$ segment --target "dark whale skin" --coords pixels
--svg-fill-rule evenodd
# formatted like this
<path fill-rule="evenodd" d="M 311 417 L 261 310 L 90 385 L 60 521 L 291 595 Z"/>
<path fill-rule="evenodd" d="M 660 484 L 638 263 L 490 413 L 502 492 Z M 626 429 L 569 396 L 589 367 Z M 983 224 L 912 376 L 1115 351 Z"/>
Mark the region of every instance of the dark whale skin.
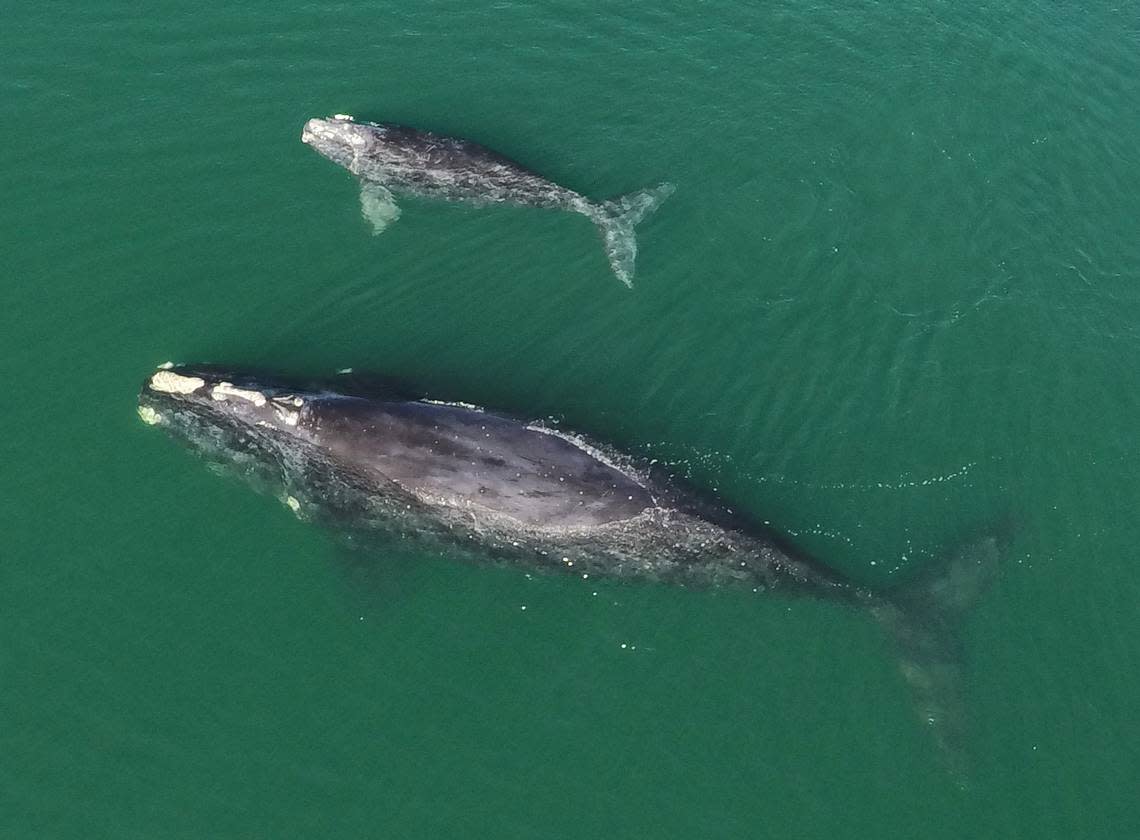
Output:
<path fill-rule="evenodd" d="M 598 228 L 609 263 L 617 279 L 632 287 L 638 248 L 634 228 L 674 191 L 668 182 L 607 201 L 594 201 L 474 141 L 391 123 L 359 122 L 347 115 L 307 120 L 300 139 L 324 157 L 347 170 L 360 181 L 362 210 L 378 234 L 400 215 L 393 194 L 478 205 L 504 204 L 562 210 L 587 216 Z"/>
<path fill-rule="evenodd" d="M 631 460 L 595 441 L 469 405 L 382 394 L 348 393 L 335 382 L 301 386 L 263 375 L 199 366 L 158 369 L 139 392 L 140 414 L 207 456 L 247 474 L 309 519 L 449 543 L 517 564 L 614 577 L 644 578 L 691 585 L 733 583 L 759 589 L 795 590 L 843 600 L 866 600 L 869 593 L 771 533 L 634 464 Z"/>
<path fill-rule="evenodd" d="M 167 365 L 152 373 L 138 395 L 139 416 L 264 491 L 277 495 L 299 516 L 351 535 L 412 540 L 461 560 L 497 562 L 573 575 L 645 580 L 684 586 L 745 586 L 753 591 L 820 598 L 866 609 L 892 636 L 922 721 L 940 747 L 946 765 L 959 784 L 965 784 L 962 617 L 994 574 L 1008 531 L 986 533 L 905 584 L 883 592 L 862 587 L 804 553 L 777 534 L 654 473 L 609 448 L 585 438 L 462 403 L 440 402 L 343 380 L 306 384 L 216 367 Z"/>

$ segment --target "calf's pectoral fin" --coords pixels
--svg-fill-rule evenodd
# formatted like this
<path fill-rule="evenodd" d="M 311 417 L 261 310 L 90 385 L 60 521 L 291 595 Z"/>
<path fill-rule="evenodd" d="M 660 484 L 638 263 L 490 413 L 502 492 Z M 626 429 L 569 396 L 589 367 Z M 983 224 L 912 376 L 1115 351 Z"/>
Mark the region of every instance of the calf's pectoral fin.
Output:
<path fill-rule="evenodd" d="M 378 235 L 399 218 L 401 212 L 391 192 L 386 188 L 378 184 L 367 182 L 362 182 L 360 195 L 361 209 L 362 214 L 372 227 L 373 235 Z"/>

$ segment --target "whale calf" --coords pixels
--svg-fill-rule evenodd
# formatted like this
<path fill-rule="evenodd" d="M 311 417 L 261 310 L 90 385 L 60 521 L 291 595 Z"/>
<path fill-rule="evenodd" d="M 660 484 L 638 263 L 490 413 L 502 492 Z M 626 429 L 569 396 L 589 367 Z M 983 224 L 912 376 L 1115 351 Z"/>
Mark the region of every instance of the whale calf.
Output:
<path fill-rule="evenodd" d="M 478 143 L 393 124 L 356 121 L 348 115 L 309 119 L 300 138 L 323 156 L 351 172 L 361 181 L 361 207 L 377 233 L 400 215 L 392 193 L 479 204 L 506 203 L 578 212 L 597 224 L 613 273 L 628 286 L 632 286 L 637 248 L 634 227 L 674 191 L 668 183 L 608 201 L 595 202 L 570 189 L 557 184 Z"/>
<path fill-rule="evenodd" d="M 956 635 L 963 611 L 975 600 L 1001 552 L 999 536 L 986 534 L 906 585 L 882 592 L 864 587 L 794 547 L 776 533 L 719 504 L 709 503 L 654 469 L 643 469 L 608 447 L 576 435 L 462 403 L 436 401 L 342 378 L 310 384 L 216 366 L 161 366 L 144 382 L 138 397 L 138 413 L 146 423 L 160 427 L 213 462 L 228 466 L 256 487 L 277 496 L 302 518 L 349 531 L 417 541 L 455 556 L 579 576 L 636 579 L 695 587 L 739 586 L 766 593 L 821 598 L 869 611 L 893 636 L 924 725 L 932 732 L 952 772 L 961 777 L 964 735 L 961 690 L 962 646 Z"/>

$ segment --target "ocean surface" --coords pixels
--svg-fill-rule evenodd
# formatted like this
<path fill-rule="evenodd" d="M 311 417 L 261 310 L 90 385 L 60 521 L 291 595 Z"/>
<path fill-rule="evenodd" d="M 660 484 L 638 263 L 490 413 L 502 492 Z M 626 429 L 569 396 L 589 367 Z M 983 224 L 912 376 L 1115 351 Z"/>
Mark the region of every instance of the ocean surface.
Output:
<path fill-rule="evenodd" d="M 0 30 L 0 476 L 0 838 L 384 837 L 389 838 L 1120 838 L 1140 835 L 1140 12 L 1134 3 L 743 3 L 439 2 L 5 3 Z M 825 603 L 538 575 L 400 550 L 355 557 L 279 503 L 209 469 L 135 416 L 137 389 L 164 360 L 249 365 L 309 375 L 350 367 L 415 381 L 429 393 L 561 424 L 662 464 L 868 585 L 890 587 L 1002 519 L 1013 526 L 998 578 L 965 619 L 970 785 L 955 785 L 916 718 L 889 642 L 865 613 Z M 632 291 L 614 280 L 593 227 L 584 217 L 532 209 L 403 202 L 400 221 L 373 237 L 351 177 L 299 142 L 304 120 L 338 111 L 473 138 L 595 199 L 672 181 L 677 192 L 639 227 L 638 273 Z"/>

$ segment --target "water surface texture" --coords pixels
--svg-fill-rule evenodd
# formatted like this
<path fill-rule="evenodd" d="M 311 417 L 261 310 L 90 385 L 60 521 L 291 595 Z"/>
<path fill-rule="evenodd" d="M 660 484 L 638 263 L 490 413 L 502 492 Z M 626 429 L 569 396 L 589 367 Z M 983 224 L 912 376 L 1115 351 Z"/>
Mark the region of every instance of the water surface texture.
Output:
<path fill-rule="evenodd" d="M 563 2 L 136 4 L 8 4 L 0 32 L 0 227 L 5 279 L 1 286 L 0 837 L 648 837 L 1103 838 L 1140 835 L 1136 701 L 1140 694 L 1140 445 L 1140 14 L 1133 3 L 656 3 L 648 6 Z M 211 471 L 135 417 L 137 386 L 163 360 L 224 362 L 314 375 L 351 367 L 401 376 L 433 393 L 557 422 L 652 459 L 776 527 L 839 570 L 881 586 L 901 579 L 1003 516 L 1016 524 L 1005 566 L 965 626 L 972 768 L 968 791 L 952 784 L 915 716 L 886 638 L 865 614 L 827 604 L 531 575 L 402 550 L 355 557 L 281 505 Z M 299 142 L 304 120 L 341 112 L 473 138 L 596 200 L 670 180 L 677 192 L 640 227 L 636 288 L 616 282 L 586 218 L 527 209 L 402 202 L 400 219 L 373 237 L 351 178 Z"/>

